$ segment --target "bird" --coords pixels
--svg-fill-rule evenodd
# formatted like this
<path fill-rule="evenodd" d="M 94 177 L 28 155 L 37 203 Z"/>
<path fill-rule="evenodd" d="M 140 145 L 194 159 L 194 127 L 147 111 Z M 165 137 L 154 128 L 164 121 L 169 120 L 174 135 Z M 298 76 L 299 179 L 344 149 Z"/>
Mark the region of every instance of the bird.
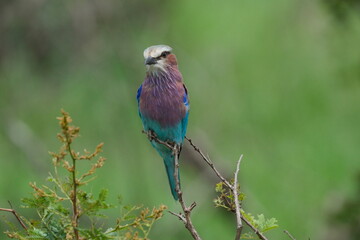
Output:
<path fill-rule="evenodd" d="M 145 59 L 146 73 L 144 80 L 138 89 L 137 96 L 138 110 L 143 126 L 145 132 L 150 132 L 155 135 L 158 140 L 174 144 L 179 147 L 179 155 L 186 134 L 190 107 L 188 92 L 178 67 L 177 59 L 170 46 L 164 45 L 156 45 L 148 47 L 144 50 L 143 55 Z M 166 146 L 157 142 L 153 139 L 149 138 L 152 145 L 163 159 L 172 195 L 175 200 L 178 201 L 178 195 L 176 189 L 176 181 L 174 176 L 175 168 L 175 158 L 173 154 L 173 150 Z"/>

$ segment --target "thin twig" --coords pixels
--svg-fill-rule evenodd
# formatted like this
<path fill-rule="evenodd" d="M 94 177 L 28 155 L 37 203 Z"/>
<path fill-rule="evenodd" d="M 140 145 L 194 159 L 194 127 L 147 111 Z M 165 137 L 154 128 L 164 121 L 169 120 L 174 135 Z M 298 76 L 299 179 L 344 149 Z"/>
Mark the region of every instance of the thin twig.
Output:
<path fill-rule="evenodd" d="M 179 220 L 183 221 L 185 225 L 187 223 L 186 219 L 184 217 L 181 213 L 177 214 L 179 213 L 175 213 L 171 211 L 167 211 L 170 213 L 175 216 L 179 218 Z"/>
<path fill-rule="evenodd" d="M 242 226 L 242 220 L 246 223 L 261 240 L 268 240 L 264 235 L 243 216 L 240 211 L 240 207 L 238 199 L 237 185 L 237 181 L 238 173 L 240 169 L 240 164 L 243 155 L 241 155 L 237 164 L 237 168 L 235 174 L 234 185 L 231 185 L 220 173 L 215 167 L 208 157 L 206 157 L 200 149 L 194 144 L 190 138 L 185 137 L 196 152 L 198 152 L 203 159 L 213 170 L 218 177 L 233 193 L 235 197 L 236 210 L 237 222 L 237 229 L 236 240 L 240 238 Z M 154 136 L 151 132 L 147 132 L 143 131 L 143 133 L 147 134 L 148 138 L 166 146 L 172 149 L 175 156 L 175 170 L 174 175 L 176 182 L 176 190 L 178 194 L 180 203 L 183 209 L 184 214 L 180 213 L 178 214 L 170 211 L 171 214 L 177 217 L 182 221 L 183 221 L 186 227 L 190 232 L 195 239 L 201 239 L 196 235 L 194 236 L 192 232 L 188 227 L 189 221 L 190 218 L 190 228 L 193 227 L 190 217 L 191 210 L 197 205 L 194 202 L 188 209 L 182 199 L 182 193 L 180 187 L 178 176 L 178 153 L 180 152 L 174 150 L 174 146 L 169 145 L 169 143 L 161 141 Z M 238 220 L 238 216 L 240 216 L 240 220 Z M 196 234 L 197 234 L 196 230 L 193 228 Z M 187 213 L 189 218 L 186 217 Z"/>
<path fill-rule="evenodd" d="M 195 240 L 201 240 L 201 239 L 191 220 L 191 214 L 192 210 L 196 207 L 196 202 L 192 203 L 189 207 L 187 207 L 183 199 L 183 194 L 180 187 L 179 174 L 178 176 L 179 170 L 179 163 L 178 159 L 180 152 L 180 146 L 175 143 L 171 143 L 164 141 L 161 140 L 157 138 L 154 132 L 150 131 L 144 131 L 143 129 L 142 133 L 146 134 L 150 141 L 154 141 L 167 147 L 172 150 L 172 154 L 174 155 L 174 176 L 176 184 L 176 192 L 178 196 L 178 200 L 182 208 L 183 212 L 184 213 L 175 213 L 171 211 L 168 212 L 177 217 L 184 223 L 186 228 L 190 233 Z"/>
<path fill-rule="evenodd" d="M 284 233 L 288 235 L 290 238 L 290 239 L 295 240 L 297 240 L 286 230 L 284 230 Z"/>
<path fill-rule="evenodd" d="M 194 149 L 195 151 L 199 153 L 205 162 L 212 168 L 215 173 L 220 179 L 224 184 L 232 190 L 233 190 L 233 186 L 223 177 L 215 167 L 211 160 L 207 157 L 204 154 L 192 141 L 190 138 L 186 137 L 185 137 L 186 139 Z"/>
<path fill-rule="evenodd" d="M 253 231 L 259 238 L 259 239 L 264 240 L 269 240 L 255 227 L 243 216 L 241 216 L 241 218 Z"/>
<path fill-rule="evenodd" d="M 202 152 L 192 141 L 190 138 L 185 137 L 196 152 L 198 152 L 205 161 L 213 170 L 222 182 L 228 187 L 229 187 L 232 192 L 233 192 L 234 196 L 238 196 L 235 193 L 236 185 L 234 183 L 234 186 L 229 183 L 217 170 L 214 165 Z M 246 223 L 261 240 L 268 240 L 263 234 L 246 219 L 240 212 L 241 219 Z M 242 158 L 242 156 L 241 154 L 237 167 L 241 166 L 240 165 L 240 162 Z M 235 171 L 238 172 L 238 169 Z M 237 179 L 237 177 L 234 178 Z M 236 201 L 237 203 L 239 202 L 237 201 Z M 240 211 L 240 206 L 239 209 Z M 238 236 L 237 234 L 236 237 Z"/>
<path fill-rule="evenodd" d="M 21 218 L 18 214 L 13 208 L 10 202 L 9 203 L 9 204 L 11 208 L 12 209 L 0 208 L 0 211 L 11 212 L 16 218 L 21 225 L 26 231 L 27 229 L 27 228 L 25 224 L 21 219 Z"/>
<path fill-rule="evenodd" d="M 236 172 L 235 170 L 234 179 L 233 192 L 234 196 L 235 208 L 237 225 L 236 228 L 236 235 L 235 240 L 239 240 L 240 238 L 243 226 L 242 224 L 241 217 L 240 206 L 238 196 L 238 174 L 240 169 L 240 165 L 243 155 L 241 155 L 237 163 Z"/>
<path fill-rule="evenodd" d="M 178 199 L 181 206 L 183 210 L 185 216 L 185 220 L 182 216 L 178 218 L 183 221 L 186 227 L 192 236 L 195 240 L 201 240 L 201 239 L 194 226 L 191 220 L 191 211 L 195 208 L 196 204 L 194 201 L 188 208 L 186 205 L 184 201 L 182 196 L 182 192 L 180 188 L 180 183 L 178 173 L 179 165 L 178 158 L 180 149 L 178 145 L 175 145 L 173 151 L 175 163 L 174 173 L 174 177 L 176 182 L 176 191 L 178 195 Z"/>

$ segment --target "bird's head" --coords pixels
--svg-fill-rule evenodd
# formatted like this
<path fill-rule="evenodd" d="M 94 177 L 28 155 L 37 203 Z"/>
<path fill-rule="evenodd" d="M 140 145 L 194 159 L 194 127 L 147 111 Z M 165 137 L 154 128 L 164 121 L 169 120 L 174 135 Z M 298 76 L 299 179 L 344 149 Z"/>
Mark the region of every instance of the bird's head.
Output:
<path fill-rule="evenodd" d="M 167 72 L 169 68 L 173 67 L 177 67 L 177 62 L 176 58 L 174 54 L 172 54 L 172 48 L 166 45 L 155 45 L 149 47 L 145 49 L 143 54 L 145 59 L 145 64 L 148 72 L 152 73 Z"/>

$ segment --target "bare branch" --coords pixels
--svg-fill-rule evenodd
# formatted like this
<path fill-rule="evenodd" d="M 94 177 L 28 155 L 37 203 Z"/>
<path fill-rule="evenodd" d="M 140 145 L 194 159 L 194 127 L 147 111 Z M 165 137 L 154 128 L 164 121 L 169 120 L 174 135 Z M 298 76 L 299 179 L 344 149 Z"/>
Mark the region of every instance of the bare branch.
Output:
<path fill-rule="evenodd" d="M 192 141 L 191 139 L 186 137 L 186 138 L 195 151 L 198 152 L 205 161 L 214 171 L 219 178 L 226 186 L 230 188 L 234 195 L 238 197 L 237 191 L 235 183 L 234 182 L 234 186 L 229 183 L 217 170 L 214 165 L 202 152 Z M 243 216 L 242 216 L 240 211 L 240 213 L 241 220 L 245 222 L 261 240 L 268 240 L 266 237 Z M 236 174 L 235 179 L 236 182 L 237 180 L 237 175 L 239 171 L 240 164 L 242 157 L 242 155 L 241 155 L 237 165 L 237 169 L 235 173 Z M 238 237 L 238 231 L 239 221 L 237 221 L 237 233 L 236 237 Z M 236 195 L 235 192 L 235 188 L 236 190 Z M 238 200 L 235 202 L 238 203 Z M 240 210 L 240 206 L 239 205 L 239 210 Z M 241 234 L 241 229 L 240 232 Z"/>
<path fill-rule="evenodd" d="M 235 240 L 239 240 L 241 235 L 242 227 L 243 229 L 242 221 L 244 221 L 261 240 L 268 240 L 265 236 L 242 215 L 238 197 L 238 174 L 240 170 L 240 165 L 243 155 L 241 155 L 237 163 L 237 167 L 235 172 L 234 183 L 233 185 L 228 182 L 220 173 L 216 168 L 210 159 L 194 144 L 190 138 L 185 137 L 196 152 L 198 152 L 203 159 L 211 168 L 215 173 L 220 180 L 231 190 L 234 195 L 236 217 L 237 221 L 236 234 Z M 173 153 L 175 157 L 175 170 L 174 175 L 176 182 L 176 191 L 178 195 L 180 204 L 182 208 L 184 213 L 179 213 L 179 214 L 169 211 L 173 215 L 179 218 L 184 224 L 195 240 L 201 240 L 201 239 L 192 223 L 190 218 L 191 212 L 196 205 L 195 201 L 190 207 L 186 207 L 182 197 L 178 175 L 178 167 L 179 169 L 178 157 L 180 150 L 179 146 L 170 144 L 166 142 L 160 140 L 151 132 L 143 131 L 148 137 L 151 142 L 153 140 L 160 144 L 162 144 L 173 150 Z"/>
<path fill-rule="evenodd" d="M 175 144 L 173 151 L 175 163 L 174 176 L 176 183 L 176 191 L 178 195 L 178 200 L 184 212 L 185 222 L 183 218 L 178 217 L 184 222 L 185 226 L 195 240 L 201 240 L 201 239 L 194 226 L 191 220 L 191 211 L 195 208 L 196 204 L 195 202 L 193 203 L 188 207 L 186 205 L 184 201 L 182 196 L 182 192 L 180 188 L 180 183 L 178 174 L 179 164 L 178 158 L 180 151 L 180 146 Z"/>
<path fill-rule="evenodd" d="M 187 222 L 185 218 L 184 218 L 183 214 L 180 213 L 178 214 L 171 211 L 168 211 L 169 213 L 179 218 L 179 220 L 183 221 L 185 225 Z"/>
<path fill-rule="evenodd" d="M 284 230 L 284 233 L 288 235 L 290 239 L 295 240 L 297 240 L 286 230 Z"/>
<path fill-rule="evenodd" d="M 234 179 L 233 191 L 234 197 L 235 207 L 236 219 L 237 223 L 236 230 L 236 235 L 235 240 L 239 240 L 241 235 L 242 229 L 243 227 L 241 217 L 240 206 L 238 196 L 238 174 L 240 169 L 240 165 L 243 155 L 241 155 L 237 163 L 236 172 L 235 170 Z"/>
<path fill-rule="evenodd" d="M 207 157 L 204 154 L 195 144 L 194 145 L 191 139 L 187 137 L 185 137 L 193 148 L 194 148 L 194 150 L 200 154 L 203 159 L 212 169 L 215 173 L 220 179 L 224 184 L 232 190 L 233 190 L 233 186 L 223 177 L 215 167 L 211 160 Z"/>
<path fill-rule="evenodd" d="M 21 225 L 26 231 L 27 229 L 27 228 L 25 224 L 21 219 L 21 218 L 18 214 L 13 208 L 10 202 L 9 203 L 9 204 L 11 208 L 12 209 L 0 208 L 0 211 L 11 212 L 16 218 Z"/>
<path fill-rule="evenodd" d="M 154 141 L 167 147 L 172 150 L 172 154 L 174 155 L 174 176 L 176 184 L 176 191 L 178 196 L 178 200 L 182 208 L 183 212 L 184 213 L 175 213 L 171 211 L 168 212 L 177 217 L 183 222 L 190 233 L 195 240 L 201 240 L 201 239 L 194 226 L 191 220 L 191 211 L 196 207 L 196 203 L 194 201 L 188 208 L 186 205 L 183 199 L 183 194 L 180 187 L 179 174 L 178 176 L 179 170 L 179 155 L 181 150 L 180 145 L 175 144 L 177 143 L 172 143 L 158 139 L 154 132 L 150 131 L 144 131 L 143 129 L 142 133 L 146 134 L 150 141 Z"/>

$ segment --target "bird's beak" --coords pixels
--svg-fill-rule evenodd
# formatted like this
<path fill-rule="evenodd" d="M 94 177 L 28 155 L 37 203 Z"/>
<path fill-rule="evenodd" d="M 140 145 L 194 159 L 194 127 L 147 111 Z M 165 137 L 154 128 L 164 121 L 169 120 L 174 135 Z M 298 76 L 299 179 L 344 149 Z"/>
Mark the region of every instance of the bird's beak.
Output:
<path fill-rule="evenodd" d="M 152 65 L 157 63 L 157 60 L 156 59 L 152 57 L 148 57 L 145 61 L 145 65 Z"/>

